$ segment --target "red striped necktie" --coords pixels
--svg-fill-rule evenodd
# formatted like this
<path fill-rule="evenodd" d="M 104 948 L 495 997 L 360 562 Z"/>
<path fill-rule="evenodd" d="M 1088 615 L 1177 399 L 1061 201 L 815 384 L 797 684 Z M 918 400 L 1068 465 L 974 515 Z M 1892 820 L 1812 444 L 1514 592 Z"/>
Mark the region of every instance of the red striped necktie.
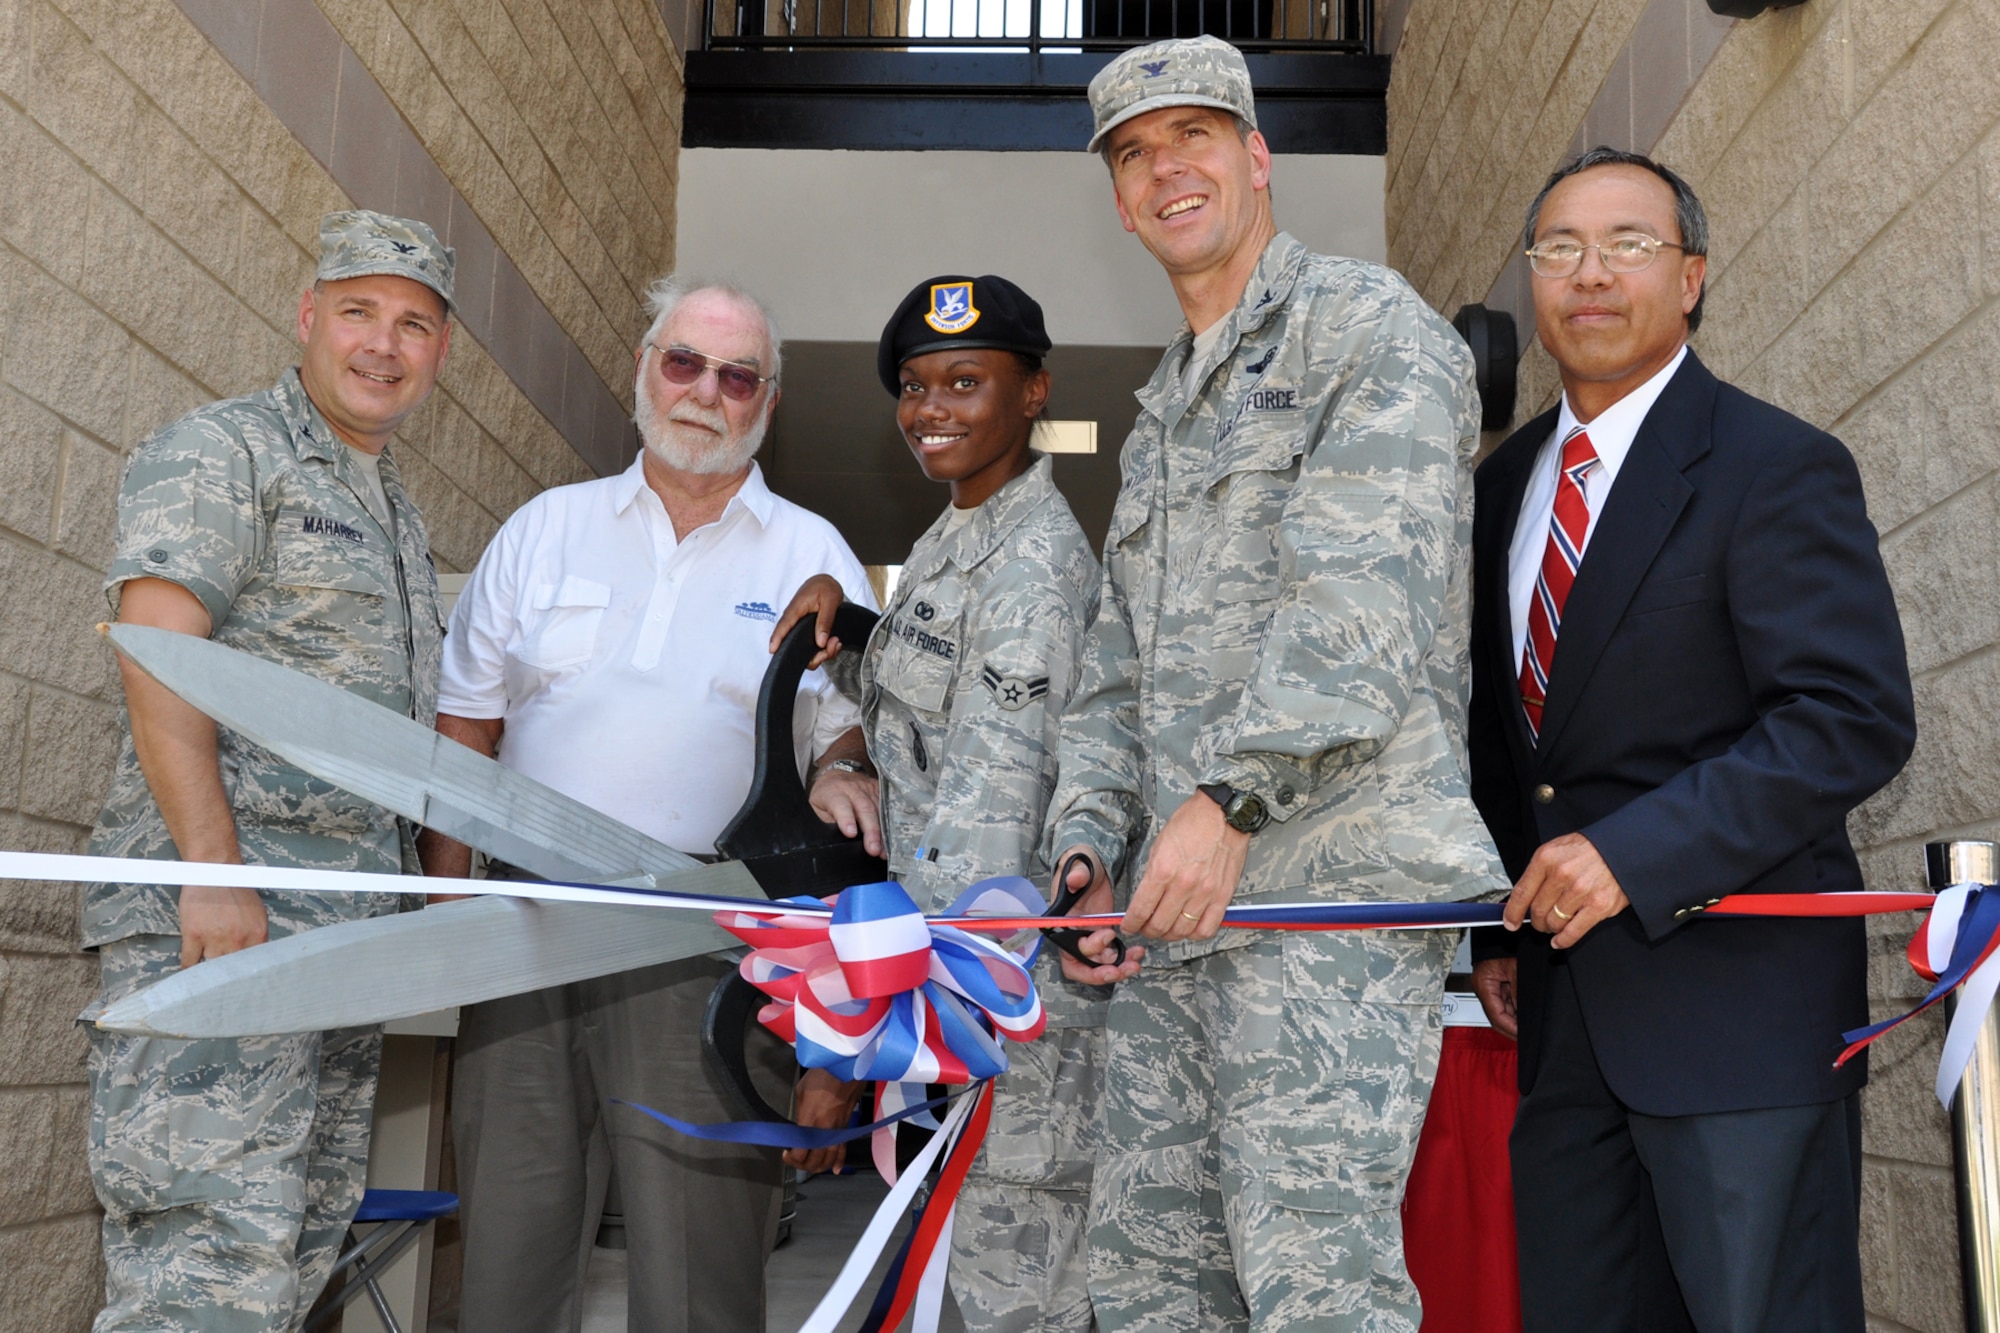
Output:
<path fill-rule="evenodd" d="M 1579 426 L 1565 439 L 1549 531 L 1528 619 L 1528 634 L 1523 650 L 1518 689 L 1532 733 L 1538 737 L 1563 611 L 1583 555 L 1590 515 L 1583 489 L 1584 478 L 1600 461 L 1584 428 Z"/>

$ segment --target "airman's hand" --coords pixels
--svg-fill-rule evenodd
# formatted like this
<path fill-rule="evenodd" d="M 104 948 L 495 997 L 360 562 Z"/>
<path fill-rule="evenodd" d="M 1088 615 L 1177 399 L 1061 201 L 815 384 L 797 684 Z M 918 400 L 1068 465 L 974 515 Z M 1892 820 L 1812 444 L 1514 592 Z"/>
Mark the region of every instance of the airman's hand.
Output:
<path fill-rule="evenodd" d="M 1518 1015 L 1516 997 L 1518 967 L 1517 960 L 1511 957 L 1485 959 L 1475 964 L 1472 973 L 1472 987 L 1493 1029 L 1518 1042 Z"/>
<path fill-rule="evenodd" d="M 1198 793 L 1183 802 L 1162 828 L 1122 924 L 1127 933 L 1168 941 L 1210 938 L 1218 932 L 1241 875 L 1251 836 L 1229 826 L 1216 802 Z"/>
<path fill-rule="evenodd" d="M 869 1085 L 866 1081 L 844 1082 L 822 1069 L 810 1068 L 801 1073 L 795 1094 L 794 1122 L 808 1128 L 840 1129 L 848 1125 L 859 1098 Z M 788 1149 L 782 1155 L 787 1165 L 815 1173 L 834 1170 L 844 1162 L 847 1144 L 809 1149 Z"/>
<path fill-rule="evenodd" d="M 223 956 L 263 942 L 268 938 L 268 916 L 256 889 L 197 886 L 182 886 L 179 897 L 179 916 L 182 940 L 181 966 L 190 967 L 206 959 Z"/>
<path fill-rule="evenodd" d="M 1078 942 L 1079 949 L 1089 958 L 1104 960 L 1090 967 L 1065 953 L 1058 954 L 1063 975 L 1071 981 L 1091 985 L 1109 985 L 1126 979 L 1138 972 L 1146 952 L 1143 946 L 1128 946 L 1122 963 L 1112 963 L 1110 947 L 1117 934 L 1116 930 L 1106 927 L 1091 932 Z M 1065 850 L 1057 859 L 1057 865 L 1069 867 L 1068 884 L 1052 884 L 1052 900 L 1059 899 L 1065 891 L 1091 886 L 1073 910 L 1076 915 L 1104 914 L 1114 909 L 1111 879 L 1089 848 L 1078 845 Z"/>
<path fill-rule="evenodd" d="M 808 669 L 818 668 L 838 655 L 842 645 L 832 631 L 834 618 L 844 599 L 844 592 L 840 584 L 829 574 L 814 575 L 801 586 L 779 617 L 769 642 L 769 651 L 775 653 L 792 627 L 810 614 L 816 619 L 816 641 L 820 649 L 808 663 Z"/>

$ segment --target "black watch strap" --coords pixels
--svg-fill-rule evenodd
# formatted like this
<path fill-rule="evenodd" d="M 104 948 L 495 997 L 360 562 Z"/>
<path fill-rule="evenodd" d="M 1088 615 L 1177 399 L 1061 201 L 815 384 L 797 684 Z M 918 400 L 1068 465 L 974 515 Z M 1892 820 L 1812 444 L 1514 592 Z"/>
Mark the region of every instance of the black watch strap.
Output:
<path fill-rule="evenodd" d="M 1253 793 L 1241 791 L 1223 783 L 1200 784 L 1197 790 L 1220 806 L 1227 823 L 1238 831 L 1248 834 L 1255 833 L 1269 823 L 1270 815 L 1264 801 Z"/>

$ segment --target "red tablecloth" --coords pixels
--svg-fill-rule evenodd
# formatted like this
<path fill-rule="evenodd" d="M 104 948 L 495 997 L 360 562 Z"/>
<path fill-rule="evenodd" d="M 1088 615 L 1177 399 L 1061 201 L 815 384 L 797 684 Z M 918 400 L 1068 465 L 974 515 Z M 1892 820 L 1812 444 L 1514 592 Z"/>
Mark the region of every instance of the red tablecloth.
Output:
<path fill-rule="evenodd" d="M 1445 1029 L 1438 1075 L 1402 1206 L 1407 1266 L 1424 1303 L 1423 1333 L 1521 1333 L 1520 1296 L 1508 1142 L 1518 1100 L 1515 1042 L 1488 1028 L 1450 1027 Z"/>

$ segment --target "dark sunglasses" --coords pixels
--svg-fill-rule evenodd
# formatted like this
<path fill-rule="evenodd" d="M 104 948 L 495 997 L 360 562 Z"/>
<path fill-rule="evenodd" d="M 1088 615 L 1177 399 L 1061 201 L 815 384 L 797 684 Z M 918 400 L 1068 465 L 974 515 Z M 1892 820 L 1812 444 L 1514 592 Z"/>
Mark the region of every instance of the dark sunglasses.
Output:
<path fill-rule="evenodd" d="M 738 401 L 747 401 L 754 397 L 762 386 L 776 377 L 758 375 L 754 370 L 737 363 L 705 355 L 685 347 L 662 348 L 655 344 L 648 344 L 659 356 L 661 372 L 669 382 L 679 385 L 690 385 L 696 383 L 706 369 L 713 368 L 717 376 L 718 386 L 723 395 Z"/>

